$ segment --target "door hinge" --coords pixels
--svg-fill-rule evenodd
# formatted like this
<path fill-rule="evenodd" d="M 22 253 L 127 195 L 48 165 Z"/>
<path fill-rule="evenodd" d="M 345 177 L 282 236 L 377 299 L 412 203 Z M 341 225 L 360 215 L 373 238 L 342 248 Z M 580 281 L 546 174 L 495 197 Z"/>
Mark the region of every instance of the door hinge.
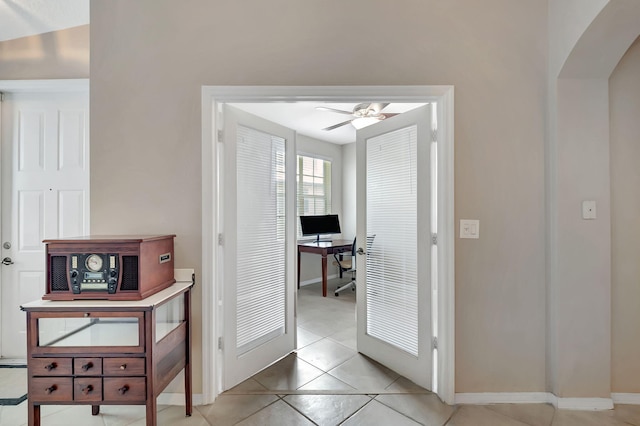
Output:
<path fill-rule="evenodd" d="M 432 342 L 432 349 L 438 349 L 438 341 L 437 337 L 433 337 Z"/>
<path fill-rule="evenodd" d="M 438 139 L 438 133 L 437 129 L 433 129 L 431 133 L 432 138 L 432 142 L 433 142 L 437 143 Z"/>
<path fill-rule="evenodd" d="M 437 233 L 433 233 L 431 239 L 433 245 L 437 245 L 438 242 Z"/>
<path fill-rule="evenodd" d="M 224 241 L 223 239 L 223 235 L 224 234 L 220 233 L 218 235 L 218 245 L 221 246 L 222 246 Z"/>
<path fill-rule="evenodd" d="M 218 339 L 218 348 L 219 350 L 223 350 L 223 339 L 224 338 L 220 337 Z"/>
<path fill-rule="evenodd" d="M 218 130 L 217 133 L 217 140 L 219 143 L 223 143 L 224 141 L 224 134 L 223 130 Z"/>
<path fill-rule="evenodd" d="M 2 92 L 0 92 L 0 102 L 3 102 L 5 97 L 5 94 Z"/>

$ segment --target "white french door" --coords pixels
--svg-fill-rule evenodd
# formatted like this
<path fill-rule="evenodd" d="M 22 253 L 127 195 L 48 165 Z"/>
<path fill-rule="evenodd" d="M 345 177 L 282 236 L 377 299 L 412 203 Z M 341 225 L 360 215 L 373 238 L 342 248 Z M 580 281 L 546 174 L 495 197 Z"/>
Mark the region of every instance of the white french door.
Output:
<path fill-rule="evenodd" d="M 431 163 L 432 123 L 431 104 L 421 107 L 357 131 L 357 244 L 359 254 L 357 258 L 357 346 L 359 352 L 381 363 L 427 389 L 432 389 L 431 311 L 432 249 L 432 209 Z"/>
<path fill-rule="evenodd" d="M 2 106 L 2 236 L 0 252 L 3 259 L 0 292 L 0 324 L 1 328 L 0 355 L 6 358 L 26 358 L 26 316 L 19 308 L 21 304 L 42 297 L 45 291 L 45 259 L 43 239 L 86 235 L 89 229 L 89 101 L 88 91 L 71 93 L 8 93 Z"/>
<path fill-rule="evenodd" d="M 295 302 L 294 270 L 295 248 L 295 133 L 291 130 L 226 105 L 224 109 L 224 143 L 222 147 L 220 170 L 222 199 L 221 227 L 223 231 L 221 248 L 224 268 L 223 275 L 223 360 L 223 390 L 231 388 L 294 350 L 295 340 L 294 306 Z"/>

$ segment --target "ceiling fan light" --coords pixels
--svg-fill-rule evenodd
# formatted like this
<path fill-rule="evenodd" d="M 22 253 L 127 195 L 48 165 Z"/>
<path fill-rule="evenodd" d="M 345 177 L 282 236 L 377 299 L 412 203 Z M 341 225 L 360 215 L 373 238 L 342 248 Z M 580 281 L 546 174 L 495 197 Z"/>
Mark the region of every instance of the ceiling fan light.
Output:
<path fill-rule="evenodd" d="M 351 124 L 358 130 L 381 121 L 385 117 L 382 115 L 377 116 L 361 117 L 355 119 L 351 121 Z"/>

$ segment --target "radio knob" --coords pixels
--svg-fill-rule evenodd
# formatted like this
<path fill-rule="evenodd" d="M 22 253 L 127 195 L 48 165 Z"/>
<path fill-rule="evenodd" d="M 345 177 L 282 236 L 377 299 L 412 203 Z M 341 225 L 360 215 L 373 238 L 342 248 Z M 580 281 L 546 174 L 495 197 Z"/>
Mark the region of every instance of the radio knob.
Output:
<path fill-rule="evenodd" d="M 74 278 L 78 276 L 78 272 L 76 270 L 72 270 L 70 273 L 70 275 L 73 279 Z"/>
<path fill-rule="evenodd" d="M 114 285 L 118 282 L 117 281 L 115 278 L 110 278 L 109 280 L 109 284 Z"/>
<path fill-rule="evenodd" d="M 110 276 L 112 277 L 116 277 L 117 275 L 117 270 L 111 270 L 110 272 Z"/>

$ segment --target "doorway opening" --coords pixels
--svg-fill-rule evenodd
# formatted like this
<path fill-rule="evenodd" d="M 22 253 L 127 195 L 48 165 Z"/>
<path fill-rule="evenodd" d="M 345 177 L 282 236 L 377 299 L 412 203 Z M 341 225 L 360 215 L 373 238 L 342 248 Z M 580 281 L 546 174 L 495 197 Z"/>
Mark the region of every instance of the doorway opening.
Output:
<path fill-rule="evenodd" d="M 211 402 L 222 389 L 222 351 L 219 338 L 223 335 L 223 312 L 225 307 L 221 302 L 221 289 L 218 278 L 224 267 L 218 244 L 221 236 L 221 227 L 217 192 L 220 184 L 218 147 L 225 129 L 222 117 L 222 104 L 238 102 L 264 103 L 312 101 L 327 102 L 347 102 L 351 101 L 370 102 L 381 99 L 398 102 L 431 103 L 437 105 L 439 121 L 437 135 L 438 228 L 437 261 L 438 278 L 436 300 L 432 301 L 437 308 L 433 334 L 438 337 L 433 346 L 439 353 L 433 381 L 437 385 L 436 392 L 446 402 L 453 404 L 453 235 L 453 88 L 448 86 L 370 87 L 204 87 L 202 92 L 203 128 L 202 162 L 203 184 L 203 373 L 206 379 L 203 385 L 203 400 Z"/>

